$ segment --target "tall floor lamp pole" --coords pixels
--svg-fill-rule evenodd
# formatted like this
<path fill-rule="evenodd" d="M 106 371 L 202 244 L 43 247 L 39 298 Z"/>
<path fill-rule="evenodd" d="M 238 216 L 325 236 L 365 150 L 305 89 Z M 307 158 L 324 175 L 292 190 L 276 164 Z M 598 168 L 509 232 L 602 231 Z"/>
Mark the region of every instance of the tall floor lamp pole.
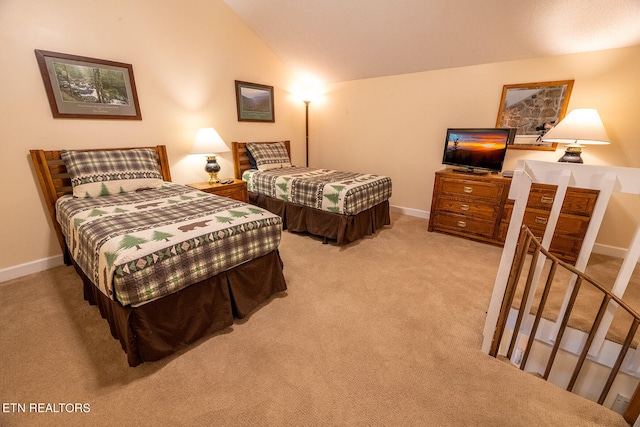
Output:
<path fill-rule="evenodd" d="M 310 101 L 306 100 L 308 101 L 304 101 L 305 105 L 305 118 L 306 140 L 306 167 L 310 166 L 309 165 L 309 121 L 308 117 L 309 105 Z"/>

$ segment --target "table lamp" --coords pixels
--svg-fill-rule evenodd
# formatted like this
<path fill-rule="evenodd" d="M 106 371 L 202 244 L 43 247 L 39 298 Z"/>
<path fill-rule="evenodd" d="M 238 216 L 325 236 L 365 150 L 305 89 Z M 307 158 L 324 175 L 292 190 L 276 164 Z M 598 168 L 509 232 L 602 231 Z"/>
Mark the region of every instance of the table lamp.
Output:
<path fill-rule="evenodd" d="M 554 142 L 567 144 L 565 154 L 557 161 L 561 162 L 578 163 L 583 163 L 581 155 L 583 145 L 600 145 L 609 144 L 609 138 L 598 113 L 596 109 L 576 109 L 571 111 L 568 115 L 542 137 L 542 141 L 547 142 Z"/>
<path fill-rule="evenodd" d="M 214 128 L 202 128 L 197 131 L 194 145 L 191 154 L 203 154 L 207 157 L 207 162 L 205 166 L 205 170 L 209 175 L 209 184 L 220 182 L 218 177 L 218 173 L 221 169 L 216 160 L 216 155 L 221 153 L 230 151 L 228 147 Z"/>

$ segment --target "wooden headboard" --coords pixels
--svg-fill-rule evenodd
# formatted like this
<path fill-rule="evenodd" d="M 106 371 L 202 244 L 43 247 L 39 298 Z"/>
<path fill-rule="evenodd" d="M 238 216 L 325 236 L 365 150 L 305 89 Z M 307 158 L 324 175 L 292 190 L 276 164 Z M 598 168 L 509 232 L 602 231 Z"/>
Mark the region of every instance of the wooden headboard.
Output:
<path fill-rule="evenodd" d="M 54 229 L 63 253 L 66 257 L 66 248 L 60 224 L 56 221 L 55 207 L 56 201 L 62 196 L 68 194 L 72 194 L 72 189 L 70 177 L 65 165 L 61 158 L 61 150 L 55 150 L 47 151 L 36 149 L 30 151 L 30 153 L 39 182 L 53 225 Z M 167 154 L 165 145 L 160 145 L 153 147 L 137 147 L 102 149 L 88 149 L 82 151 L 113 150 L 121 150 L 139 148 L 151 148 L 155 150 L 157 157 L 159 170 L 162 176 L 165 181 L 171 181 L 171 178 Z"/>
<path fill-rule="evenodd" d="M 232 150 L 234 165 L 234 177 L 241 180 L 243 172 L 250 169 L 250 165 L 249 160 L 246 149 L 246 145 L 248 142 L 232 142 Z M 289 139 L 284 141 L 255 142 L 250 142 L 256 144 L 271 144 L 279 142 L 284 142 L 285 145 L 290 158 L 291 158 L 291 152 L 290 143 Z"/>

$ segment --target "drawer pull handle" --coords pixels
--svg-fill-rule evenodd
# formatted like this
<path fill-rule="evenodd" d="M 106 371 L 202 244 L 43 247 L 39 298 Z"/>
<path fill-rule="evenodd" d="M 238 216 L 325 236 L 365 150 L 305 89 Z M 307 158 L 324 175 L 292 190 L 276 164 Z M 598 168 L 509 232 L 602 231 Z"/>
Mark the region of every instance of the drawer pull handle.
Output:
<path fill-rule="evenodd" d="M 547 218 L 545 217 L 536 216 L 535 219 L 535 221 L 536 223 L 546 225 L 547 223 Z"/>
<path fill-rule="evenodd" d="M 463 189 L 464 192 L 467 193 L 472 193 L 473 191 L 473 187 L 468 186 L 464 186 Z"/>
<path fill-rule="evenodd" d="M 464 211 L 468 211 L 470 209 L 470 205 L 468 204 L 463 204 L 460 206 L 460 210 Z"/>
<path fill-rule="evenodd" d="M 540 200 L 542 204 L 543 203 L 548 204 L 552 204 L 554 199 L 553 197 L 546 196 L 542 196 Z"/>
<path fill-rule="evenodd" d="M 459 227 L 464 228 L 465 228 L 467 224 L 466 221 L 458 221 L 457 224 Z"/>

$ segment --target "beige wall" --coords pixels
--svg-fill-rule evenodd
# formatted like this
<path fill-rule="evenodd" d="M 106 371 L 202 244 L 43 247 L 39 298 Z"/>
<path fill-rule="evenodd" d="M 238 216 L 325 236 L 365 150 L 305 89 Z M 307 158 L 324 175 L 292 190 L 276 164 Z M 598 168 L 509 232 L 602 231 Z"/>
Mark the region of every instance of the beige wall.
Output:
<path fill-rule="evenodd" d="M 422 211 L 430 210 L 434 172 L 442 168 L 441 160 L 446 127 L 494 127 L 503 85 L 510 84 L 575 79 L 568 110 L 584 107 L 597 108 L 612 140 L 612 145 L 586 147 L 583 156 L 585 163 L 633 167 L 640 167 L 640 146 L 637 127 L 640 109 L 640 45 L 630 48 L 491 64 L 331 84 L 324 98 L 310 105 L 310 165 L 373 172 L 389 175 L 393 180 L 392 205 Z M 626 248 L 638 219 L 640 204 L 637 198 L 614 198 L 597 243 Z M 557 160 L 564 151 L 559 149 L 555 152 L 508 150 L 504 170 L 514 169 L 517 159 Z"/>
<path fill-rule="evenodd" d="M 0 270 L 60 254 L 28 155 L 30 148 L 52 149 L 167 144 L 174 182 L 186 183 L 204 180 L 203 159 L 187 155 L 198 127 L 214 126 L 226 141 L 292 139 L 294 164 L 304 164 L 304 106 L 289 94 L 297 77 L 219 0 L 206 0 L 146 2 L 125 0 L 89 3 L 78 0 L 1 0 L 0 5 L 0 80 L 4 83 L 0 98 L 0 125 L 2 140 L 0 183 L 3 197 L 16 207 L 0 212 Z M 640 89 L 640 47 L 593 53 L 492 64 L 332 84 L 325 97 L 310 104 L 310 165 L 390 174 L 394 182 L 393 205 L 425 212 L 429 210 L 434 172 L 442 167 L 440 161 L 445 128 L 450 127 L 494 127 L 503 84 L 555 80 L 576 79 L 569 108 L 597 107 L 614 143 L 606 147 L 589 147 L 583 157 L 587 163 L 640 167 L 640 147 L 635 136 Z M 133 64 L 143 121 L 52 119 L 33 49 L 42 49 Z M 276 124 L 237 123 L 233 80 L 238 79 L 275 86 Z M 640 208 L 637 200 L 615 200 L 614 217 L 608 220 L 598 242 L 616 246 L 629 235 Z M 509 153 L 505 168 L 513 168 L 516 159 L 525 157 L 555 161 L 561 154 L 517 150 Z M 232 173 L 230 153 L 222 156 L 223 175 Z"/>
<path fill-rule="evenodd" d="M 187 155 L 198 127 L 214 126 L 225 141 L 259 139 L 291 139 L 298 164 L 304 161 L 304 104 L 294 101 L 289 93 L 295 78 L 280 61 L 233 13 L 221 0 L 149 1 L 111 0 L 107 2 L 89 2 L 78 0 L 1 0 L 0 5 L 0 82 L 0 133 L 2 140 L 0 184 L 5 206 L 0 215 L 0 269 L 60 254 L 28 155 L 28 150 L 34 148 L 48 149 L 127 146 L 167 144 L 173 180 L 182 183 L 205 181 L 204 158 Z M 53 119 L 36 62 L 34 48 L 133 64 L 143 121 Z M 234 83 L 235 79 L 275 86 L 276 123 L 237 122 Z M 221 158 L 222 176 L 232 176 L 231 152 Z M 12 210 L 6 207 L 7 201 L 13 205 Z"/>

